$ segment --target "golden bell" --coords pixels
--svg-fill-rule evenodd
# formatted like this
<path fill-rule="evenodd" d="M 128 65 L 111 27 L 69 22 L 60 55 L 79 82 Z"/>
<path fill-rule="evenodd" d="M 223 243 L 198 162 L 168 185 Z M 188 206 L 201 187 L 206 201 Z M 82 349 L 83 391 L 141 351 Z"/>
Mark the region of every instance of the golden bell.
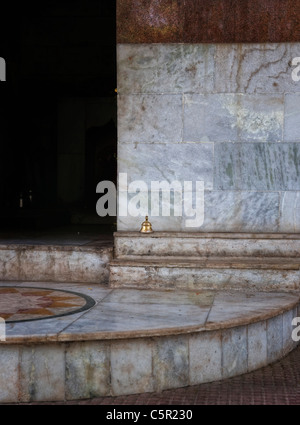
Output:
<path fill-rule="evenodd" d="M 140 231 L 142 233 L 151 233 L 153 232 L 151 223 L 148 220 L 148 216 L 146 216 L 145 219 L 146 220 L 142 223 Z"/>

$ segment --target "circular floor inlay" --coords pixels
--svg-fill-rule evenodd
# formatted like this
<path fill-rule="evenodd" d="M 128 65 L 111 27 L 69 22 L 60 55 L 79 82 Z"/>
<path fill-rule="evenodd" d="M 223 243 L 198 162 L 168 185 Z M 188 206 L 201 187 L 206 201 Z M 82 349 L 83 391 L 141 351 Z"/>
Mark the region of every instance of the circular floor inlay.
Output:
<path fill-rule="evenodd" d="M 29 321 L 57 317 L 72 314 L 86 310 L 95 305 L 95 301 L 89 296 L 75 292 L 69 291 L 46 288 L 18 287 L 0 287 L 0 316 L 7 322 Z"/>

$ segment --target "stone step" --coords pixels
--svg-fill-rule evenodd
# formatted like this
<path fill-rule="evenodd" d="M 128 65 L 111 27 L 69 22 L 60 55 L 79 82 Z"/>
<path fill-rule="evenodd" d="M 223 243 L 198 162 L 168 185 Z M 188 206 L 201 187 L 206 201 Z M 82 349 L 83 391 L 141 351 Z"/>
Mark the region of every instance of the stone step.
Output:
<path fill-rule="evenodd" d="M 143 258 L 136 256 L 131 256 L 131 258 L 121 259 L 115 259 L 111 261 L 110 266 L 120 266 L 138 267 L 142 266 L 147 267 L 200 268 L 209 268 L 234 269 L 238 268 L 245 269 L 268 269 L 291 270 L 300 270 L 300 258 L 270 257 L 265 258 L 259 257 L 223 257 L 187 258 L 182 256 L 158 257 L 150 256 Z"/>
<path fill-rule="evenodd" d="M 37 281 L 98 283 L 107 284 L 109 279 L 109 262 L 113 257 L 113 250 L 112 243 L 104 243 L 79 246 L 81 245 L 49 245 L 27 244 L 0 244 L 0 280 L 13 281 Z"/>
<path fill-rule="evenodd" d="M 122 395 L 166 390 L 220 380 L 252 371 L 280 359 L 297 346 L 294 318 L 300 315 L 299 293 L 235 291 L 186 291 L 115 289 L 97 284 L 51 283 L 2 282 L 2 295 L 10 299 L 10 308 L 4 307 L 7 317 L 5 339 L 0 342 L 1 353 L 0 372 L 0 403 L 76 400 L 94 397 Z M 45 302 L 40 293 L 48 290 L 48 308 L 35 313 L 33 307 Z M 79 303 L 80 298 L 94 300 L 83 310 L 74 312 L 74 302 Z M 43 314 L 44 318 L 32 318 L 32 314 Z M 26 309 L 22 298 L 25 294 L 28 300 Z M 59 298 L 64 298 L 64 306 L 59 306 Z M 55 301 L 58 290 L 61 296 Z"/>
<path fill-rule="evenodd" d="M 216 233 L 182 232 L 154 232 L 151 234 L 142 234 L 139 232 L 116 232 L 114 235 L 115 247 L 114 252 L 115 258 L 130 258 L 133 256 L 176 256 L 195 257 L 228 256 L 239 257 L 243 256 L 250 257 L 299 257 L 300 249 L 300 234 L 279 234 L 267 233 L 263 234 L 243 233 Z"/>
<path fill-rule="evenodd" d="M 132 287 L 182 289 L 240 289 L 263 290 L 298 290 L 300 286 L 300 258 L 268 257 L 221 257 L 199 258 L 170 257 L 156 258 L 150 257 L 144 258 L 136 257 L 129 259 L 114 259 L 110 264 L 110 278 L 109 283 L 111 287 Z"/>

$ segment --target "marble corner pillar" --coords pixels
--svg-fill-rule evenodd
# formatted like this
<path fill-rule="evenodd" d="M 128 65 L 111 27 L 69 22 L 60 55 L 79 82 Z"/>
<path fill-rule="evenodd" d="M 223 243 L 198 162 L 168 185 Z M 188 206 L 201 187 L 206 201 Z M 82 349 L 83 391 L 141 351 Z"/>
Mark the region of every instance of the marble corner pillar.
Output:
<path fill-rule="evenodd" d="M 287 1 L 284 8 L 279 0 L 226 1 L 180 0 L 117 0 L 117 69 L 118 91 L 118 173 L 126 174 L 128 191 L 118 210 L 118 231 L 138 231 L 146 209 L 155 231 L 296 233 L 300 231 L 300 66 L 298 71 L 296 58 L 300 57 L 300 0 Z M 204 192 L 201 200 L 205 218 L 193 227 L 187 227 L 190 210 L 183 205 L 186 198 L 192 199 L 194 210 L 197 206 L 196 181 L 203 182 Z M 169 197 L 151 197 L 151 185 L 152 181 L 168 183 L 172 189 L 174 181 L 181 185 L 182 197 L 177 198 L 171 189 Z M 144 182 L 142 194 L 136 196 L 140 189 L 135 182 Z M 165 202 L 169 203 L 169 214 L 162 213 Z M 135 216 L 127 207 L 130 202 L 135 205 Z M 188 189 L 183 183 L 187 181 L 192 182 Z"/>

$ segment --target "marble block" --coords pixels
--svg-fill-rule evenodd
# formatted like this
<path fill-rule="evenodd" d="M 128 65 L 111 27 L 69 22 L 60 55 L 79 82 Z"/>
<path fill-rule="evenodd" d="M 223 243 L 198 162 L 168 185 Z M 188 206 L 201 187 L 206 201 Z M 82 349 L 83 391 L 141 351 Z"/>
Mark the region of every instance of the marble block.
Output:
<path fill-rule="evenodd" d="M 215 58 L 215 91 L 222 93 L 278 93 L 295 92 L 299 91 L 299 83 L 292 80 L 292 59 L 299 56 L 299 43 L 243 43 L 239 44 L 220 44 L 216 45 Z"/>
<path fill-rule="evenodd" d="M 245 373 L 247 372 L 248 364 L 247 333 L 246 327 L 236 327 L 231 329 L 228 329 L 222 332 L 222 373 L 223 379 L 228 378 L 235 375 Z"/>
<path fill-rule="evenodd" d="M 214 181 L 215 189 L 224 190 L 275 190 L 279 191 L 292 190 L 297 190 L 300 186 L 300 144 L 296 143 L 249 143 L 245 144 L 239 143 L 219 143 L 215 145 L 214 155 L 215 157 L 215 166 Z"/>
<path fill-rule="evenodd" d="M 188 338 L 184 334 L 183 336 L 161 338 L 157 338 L 155 342 L 153 358 L 153 371 L 156 384 L 156 391 L 160 391 L 169 388 L 183 387 L 188 385 L 189 381 L 189 359 Z"/>
<path fill-rule="evenodd" d="M 221 365 L 222 358 L 221 335 L 221 331 L 211 331 L 213 332 L 200 333 L 191 335 L 189 339 L 189 360 L 190 364 L 189 375 L 190 385 L 195 385 L 206 382 L 209 382 L 222 379 L 222 363 Z"/>
<path fill-rule="evenodd" d="M 263 142 L 277 142 L 282 140 L 282 133 L 284 110 L 283 96 L 279 95 L 258 95 L 236 94 L 210 94 L 206 95 L 194 94 L 184 95 L 184 127 L 183 140 L 188 141 L 202 141 L 227 142 L 231 141 L 240 142 L 254 141 Z"/>
<path fill-rule="evenodd" d="M 65 391 L 65 361 L 64 352 L 61 345 L 51 344 L 44 345 L 29 347 L 23 346 L 20 359 L 20 386 L 22 395 L 21 398 L 22 401 L 45 401 L 50 400 L 52 401 L 64 399 Z"/>
<path fill-rule="evenodd" d="M 20 391 L 18 383 L 19 383 L 19 347 L 11 346 L 6 346 L 2 344 L 0 347 L 0 403 L 11 402 L 17 402 L 19 399 L 19 391 Z"/>
<path fill-rule="evenodd" d="M 154 391 L 154 383 L 152 371 L 152 345 L 151 341 L 143 341 L 127 340 L 125 341 L 121 341 L 113 342 L 111 346 L 111 386 L 113 395 L 122 395 L 143 392 L 150 392 Z"/>
<path fill-rule="evenodd" d="M 268 362 L 274 361 L 282 356 L 283 342 L 283 319 L 282 314 L 278 315 L 278 316 L 271 319 L 267 320 L 267 350 Z"/>
<path fill-rule="evenodd" d="M 139 93 L 168 93 L 197 92 L 201 93 L 208 92 L 213 90 L 214 57 L 215 46 L 208 44 L 186 44 L 125 44 L 117 45 L 118 79 L 118 93 L 122 94 Z"/>
<path fill-rule="evenodd" d="M 262 321 L 254 323 L 248 325 L 247 334 L 248 332 L 248 372 L 258 368 L 267 365 L 267 335 L 266 330 L 267 328 L 266 321 Z"/>
<path fill-rule="evenodd" d="M 179 181 L 183 187 L 185 181 L 203 181 L 206 189 L 213 189 L 213 143 L 207 143 L 153 144 L 136 143 L 138 144 L 120 144 L 119 146 L 119 159 L 118 161 L 119 173 L 127 173 L 128 184 L 133 181 L 141 181 L 145 182 L 150 190 L 152 181 L 166 181 L 170 183 L 174 181 Z"/>
<path fill-rule="evenodd" d="M 286 192 L 281 192 L 280 201 L 279 232 L 283 232 L 300 233 L 300 191 L 284 191 Z"/>
<path fill-rule="evenodd" d="M 19 276 L 20 272 L 18 265 L 19 265 L 19 260 L 18 255 L 15 251 L 15 250 L 8 247 L 5 248 L 7 249 L 3 249 L 2 250 L 0 246 L 1 251 L 0 252 L 0 261 L 1 279 L 6 280 L 17 280 L 21 277 Z"/>
<path fill-rule="evenodd" d="M 66 350 L 66 399 L 76 399 L 98 397 L 108 395 L 110 394 L 110 372 L 109 347 L 101 341 L 90 341 L 88 342 L 68 344 Z"/>
<path fill-rule="evenodd" d="M 204 196 L 204 221 L 200 231 L 211 232 L 276 232 L 278 228 L 279 212 L 279 193 L 270 191 L 224 190 L 215 190 L 211 191 L 205 191 Z M 230 181 L 235 184 L 237 177 L 230 174 Z M 221 185 L 227 180 L 223 179 Z"/>
<path fill-rule="evenodd" d="M 284 134 L 284 140 L 287 142 L 300 141 L 300 93 L 287 93 L 285 96 L 285 111 Z M 298 82 L 299 88 L 300 92 L 300 82 Z"/>
<path fill-rule="evenodd" d="M 295 348 L 295 341 L 293 341 L 292 336 L 292 332 L 294 328 L 292 324 L 293 317 L 295 317 L 294 314 L 294 310 L 290 310 L 282 314 L 282 337 L 283 351 L 283 355 L 285 355 L 289 352 L 294 348 Z"/>
<path fill-rule="evenodd" d="M 177 143 L 182 141 L 182 96 L 167 94 L 162 95 L 150 94 L 144 94 L 140 95 L 118 95 L 118 139 L 119 143 L 162 143 L 160 142 Z"/>

